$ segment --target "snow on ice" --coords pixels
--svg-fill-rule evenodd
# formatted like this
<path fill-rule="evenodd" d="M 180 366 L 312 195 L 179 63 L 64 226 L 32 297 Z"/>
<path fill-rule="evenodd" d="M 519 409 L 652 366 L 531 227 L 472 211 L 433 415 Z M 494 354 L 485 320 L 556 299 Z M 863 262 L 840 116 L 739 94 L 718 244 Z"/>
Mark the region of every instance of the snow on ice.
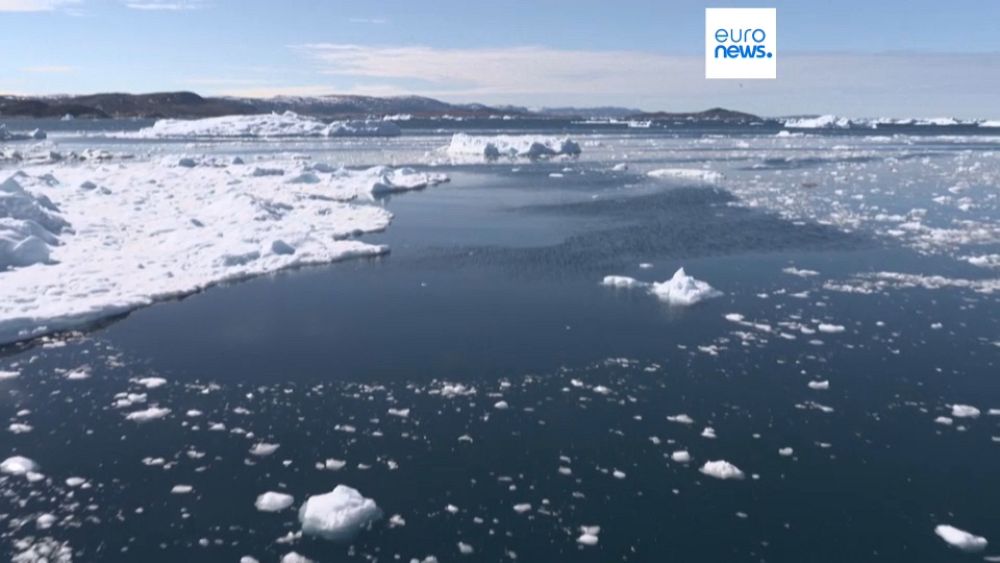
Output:
<path fill-rule="evenodd" d="M 299 518 L 303 533 L 335 541 L 348 540 L 382 516 L 382 512 L 373 499 L 363 497 L 360 492 L 346 485 L 338 485 L 329 493 L 309 497 L 299 510 Z"/>
<path fill-rule="evenodd" d="M 462 133 L 454 134 L 446 151 L 451 157 L 475 157 L 490 160 L 498 159 L 502 157 L 536 159 L 557 156 L 578 156 L 581 152 L 580 145 L 571 139 L 559 137 L 551 137 L 524 135 L 473 136 Z"/>
<path fill-rule="evenodd" d="M 443 175 L 379 166 L 360 171 L 308 163 L 283 156 L 253 166 L 213 158 L 191 157 L 193 166 L 178 165 L 183 159 L 175 156 L 154 161 L 133 161 L 112 166 L 90 163 L 71 166 L 45 165 L 11 175 L 0 186 L 0 344 L 72 328 L 161 300 L 195 292 L 218 283 L 259 275 L 287 268 L 381 254 L 388 248 L 355 240 L 356 235 L 383 230 L 390 222 L 391 214 L 378 206 L 355 203 L 389 192 L 417 189 L 448 180 Z M 309 174 L 315 181 L 307 184 L 291 183 L 283 176 L 254 176 L 257 166 Z M 103 189 L 84 189 L 88 183 Z"/>
<path fill-rule="evenodd" d="M 299 115 L 291 111 L 280 114 L 238 115 L 189 120 L 171 119 L 159 120 L 151 127 L 140 130 L 135 136 L 143 138 L 262 138 L 307 137 L 375 136 L 399 136 L 400 128 L 395 123 L 378 120 L 340 121 L 328 123 Z"/>

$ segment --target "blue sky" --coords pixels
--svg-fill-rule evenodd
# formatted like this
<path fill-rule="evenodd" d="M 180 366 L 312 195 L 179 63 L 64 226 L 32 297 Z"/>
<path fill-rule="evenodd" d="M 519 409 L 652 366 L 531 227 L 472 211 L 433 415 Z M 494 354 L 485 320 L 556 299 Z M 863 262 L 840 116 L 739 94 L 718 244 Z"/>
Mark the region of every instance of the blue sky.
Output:
<path fill-rule="evenodd" d="M 428 95 L 448 100 L 533 105 L 621 105 L 646 109 L 693 110 L 720 105 L 764 114 L 833 113 L 856 116 L 944 116 L 1000 118 L 1000 2 L 989 0 L 746 1 L 636 0 L 433 1 L 95 0 L 0 0 L 0 53 L 0 92 L 21 94 L 114 91 L 142 92 L 185 89 L 207 94 L 252 95 L 348 93 Z M 704 7 L 778 7 L 779 79 L 771 81 L 708 81 L 703 78 Z"/>

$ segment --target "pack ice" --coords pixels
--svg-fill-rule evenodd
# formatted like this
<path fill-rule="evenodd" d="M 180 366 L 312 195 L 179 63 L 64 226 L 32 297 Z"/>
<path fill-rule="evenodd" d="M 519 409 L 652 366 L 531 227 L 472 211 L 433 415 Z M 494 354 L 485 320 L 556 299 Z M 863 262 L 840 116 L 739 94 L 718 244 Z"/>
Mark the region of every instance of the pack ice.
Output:
<path fill-rule="evenodd" d="M 390 212 L 364 202 L 387 192 L 417 189 L 447 180 L 446 176 L 383 166 L 354 170 L 280 157 L 246 163 L 198 156 L 172 156 L 154 160 L 35 165 L 10 175 L 0 183 L 0 344 L 77 326 L 169 298 L 191 293 L 221 282 L 246 278 L 288 268 L 385 253 L 388 248 L 355 240 L 355 236 L 385 229 L 391 220 Z"/>
<path fill-rule="evenodd" d="M 364 120 L 336 121 L 329 123 L 301 116 L 291 111 L 280 114 L 240 115 L 189 120 L 171 119 L 158 120 L 153 126 L 138 131 L 134 136 L 145 138 L 258 138 L 309 137 L 376 136 L 398 136 L 401 132 L 397 124 L 388 121 Z"/>
<path fill-rule="evenodd" d="M 557 156 L 578 156 L 581 152 L 580 145 L 569 138 L 528 135 L 473 136 L 462 133 L 453 134 L 450 144 L 446 150 L 450 157 L 473 157 L 490 160 L 497 159 L 502 157 L 536 159 Z"/>

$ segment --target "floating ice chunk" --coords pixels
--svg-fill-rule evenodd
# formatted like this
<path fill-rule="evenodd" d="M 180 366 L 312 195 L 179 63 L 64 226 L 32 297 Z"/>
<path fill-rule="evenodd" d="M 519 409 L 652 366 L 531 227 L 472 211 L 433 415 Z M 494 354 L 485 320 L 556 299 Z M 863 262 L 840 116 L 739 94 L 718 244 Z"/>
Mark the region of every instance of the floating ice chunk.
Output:
<path fill-rule="evenodd" d="M 20 371 L 6 370 L 0 370 L 0 381 L 5 380 L 16 378 L 20 375 Z"/>
<path fill-rule="evenodd" d="M 671 415 L 666 417 L 668 421 L 684 424 L 688 425 L 693 424 L 694 421 L 689 415 L 681 413 L 683 414 Z"/>
<path fill-rule="evenodd" d="M 789 447 L 783 447 L 778 450 L 779 455 L 784 457 L 788 457 L 792 456 L 794 452 L 793 448 Z"/>
<path fill-rule="evenodd" d="M 710 427 L 705 427 L 702 432 L 701 436 L 708 439 L 715 439 L 717 436 L 714 428 Z"/>
<path fill-rule="evenodd" d="M 499 401 L 494 404 L 494 408 L 500 410 L 505 410 L 509 408 L 509 406 L 507 402 L 503 400 Z"/>
<path fill-rule="evenodd" d="M 407 418 L 410 413 L 410 409 L 408 408 L 403 409 L 389 408 L 387 412 L 389 415 L 398 417 L 403 418 Z"/>
<path fill-rule="evenodd" d="M 84 484 L 87 481 L 81 477 L 70 477 L 65 480 L 65 484 L 70 487 L 78 487 Z"/>
<path fill-rule="evenodd" d="M 293 551 L 286 554 L 281 558 L 280 563 L 313 563 L 312 560 L 294 551 Z"/>
<path fill-rule="evenodd" d="M 934 422 L 938 424 L 949 426 L 953 424 L 953 419 L 949 417 L 944 416 L 940 416 L 935 418 Z"/>
<path fill-rule="evenodd" d="M 453 384 L 449 383 L 444 383 L 438 392 L 439 392 L 442 397 L 449 398 L 460 396 L 472 395 L 476 394 L 476 389 L 472 387 L 468 387 L 464 384 L 458 383 Z"/>
<path fill-rule="evenodd" d="M 973 406 L 960 404 L 954 404 L 952 407 L 952 417 L 959 418 L 975 418 L 980 416 L 981 412 L 979 409 Z"/>
<path fill-rule="evenodd" d="M 278 492 L 268 491 L 258 496 L 255 502 L 255 506 L 259 511 L 270 512 L 275 512 L 285 510 L 293 504 L 294 500 L 294 496 Z"/>
<path fill-rule="evenodd" d="M 647 176 L 658 179 L 675 179 L 689 181 L 697 181 L 709 183 L 715 183 L 721 181 L 725 176 L 721 173 L 707 170 L 693 169 L 663 168 L 665 169 L 658 169 L 647 172 Z"/>
<path fill-rule="evenodd" d="M 346 461 L 332 458 L 327 458 L 324 462 L 316 464 L 318 469 L 323 469 L 333 471 L 337 471 L 341 469 L 346 466 Z"/>
<path fill-rule="evenodd" d="M 722 292 L 715 289 L 705 282 L 686 275 L 684 268 L 679 268 L 670 280 L 652 284 L 650 292 L 663 301 L 675 306 L 690 306 L 710 298 L 721 296 Z"/>
<path fill-rule="evenodd" d="M 739 468 L 725 460 L 707 461 L 699 470 L 703 474 L 722 480 L 742 480 L 745 476 L 743 472 Z"/>
<path fill-rule="evenodd" d="M 388 523 L 390 528 L 401 527 L 406 525 L 405 519 L 399 514 L 393 514 L 389 519 Z"/>
<path fill-rule="evenodd" d="M 513 508 L 515 512 L 519 513 L 519 514 L 527 512 L 532 509 L 532 505 L 529 503 L 521 503 L 519 504 L 515 504 Z"/>
<path fill-rule="evenodd" d="M 789 118 L 784 121 L 784 127 L 791 129 L 805 129 L 828 128 L 849 128 L 852 124 L 851 120 L 833 115 L 826 114 L 817 117 L 805 118 Z"/>
<path fill-rule="evenodd" d="M 21 434 L 31 432 L 34 428 L 30 425 L 22 423 L 11 423 L 8 427 L 8 431 L 14 434 Z"/>
<path fill-rule="evenodd" d="M 254 445 L 250 450 L 250 454 L 259 457 L 271 456 L 280 446 L 280 444 L 261 442 Z"/>
<path fill-rule="evenodd" d="M 47 513 L 38 516 L 35 521 L 37 529 L 41 530 L 50 529 L 57 519 L 54 515 Z"/>
<path fill-rule="evenodd" d="M 783 268 L 782 272 L 804 278 L 818 275 L 820 273 L 818 271 L 806 269 L 799 269 L 794 267 Z"/>
<path fill-rule="evenodd" d="M 239 563 L 261 563 L 257 559 L 251 556 L 242 556 L 239 561 Z"/>
<path fill-rule="evenodd" d="M 345 485 L 337 485 L 334 490 L 328 493 L 309 497 L 299 510 L 299 518 L 303 533 L 334 541 L 348 540 L 382 516 L 382 512 L 372 499 L 363 497 L 359 491 Z"/>
<path fill-rule="evenodd" d="M 68 543 L 56 541 L 50 537 L 35 538 L 31 536 L 13 541 L 13 546 L 16 550 L 10 559 L 11 563 L 73 563 L 73 550 Z"/>
<path fill-rule="evenodd" d="M 946 542 L 957 549 L 968 552 L 978 552 L 982 551 L 986 548 L 988 543 L 986 538 L 982 537 L 949 525 L 939 525 L 935 527 L 935 533 Z"/>
<path fill-rule="evenodd" d="M 691 461 L 691 456 L 688 451 L 684 450 L 678 450 L 671 453 L 671 458 L 674 462 L 681 463 L 687 463 Z"/>
<path fill-rule="evenodd" d="M 625 163 L 616 163 L 612 168 L 613 171 L 627 171 L 629 166 Z"/>
<path fill-rule="evenodd" d="M 33 459 L 18 455 L 12 456 L 0 463 L 0 473 L 12 475 L 25 475 L 29 473 L 35 473 L 39 471 L 39 466 Z"/>
<path fill-rule="evenodd" d="M 601 284 L 609 287 L 628 288 L 645 287 L 649 285 L 648 283 L 639 281 L 632 277 L 616 275 L 608 275 L 603 278 Z"/>
<path fill-rule="evenodd" d="M 828 380 L 823 380 L 821 381 L 811 381 L 807 384 L 809 388 L 815 390 L 825 390 L 829 389 L 830 385 Z"/>
<path fill-rule="evenodd" d="M 463 555 L 470 555 L 474 553 L 474 548 L 469 544 L 462 542 L 458 542 L 457 547 L 458 545 L 459 552 Z"/>
<path fill-rule="evenodd" d="M 68 371 L 65 375 L 66 380 L 82 380 L 89 379 L 91 375 L 90 366 L 81 366 Z"/>
<path fill-rule="evenodd" d="M 167 416 L 172 410 L 168 408 L 150 407 L 144 410 L 136 411 L 126 414 L 126 419 L 140 423 L 152 421 Z"/>
<path fill-rule="evenodd" d="M 358 120 L 352 121 L 340 121 L 327 124 L 321 121 L 301 116 L 292 112 L 286 112 L 282 114 L 238 115 L 189 120 L 167 119 L 157 121 L 152 127 L 144 128 L 131 136 L 143 138 L 247 138 L 314 137 L 367 136 L 398 136 L 401 132 L 400 128 L 391 122 Z"/>
<path fill-rule="evenodd" d="M 818 324 L 818 331 L 825 333 L 840 333 L 845 331 L 845 327 L 842 325 L 823 323 Z"/>
<path fill-rule="evenodd" d="M 181 484 L 173 486 L 171 490 L 171 494 L 181 495 L 184 494 L 188 494 L 193 491 L 193 487 L 191 485 Z"/>
<path fill-rule="evenodd" d="M 134 379 L 135 383 L 136 383 L 149 389 L 152 389 L 160 387 L 166 384 L 167 380 L 161 377 L 146 377 L 142 378 Z"/>
<path fill-rule="evenodd" d="M 471 156 L 493 160 L 503 157 L 510 158 L 523 158 L 536 159 L 563 155 L 570 156 L 577 156 L 582 152 L 578 143 L 566 138 L 525 135 L 472 136 L 462 133 L 455 133 L 452 138 L 450 143 L 446 150 L 449 155 L 455 157 L 467 157 Z"/>
<path fill-rule="evenodd" d="M 599 540 L 600 526 L 580 526 L 581 535 L 577 539 L 577 543 L 587 546 L 596 546 Z"/>

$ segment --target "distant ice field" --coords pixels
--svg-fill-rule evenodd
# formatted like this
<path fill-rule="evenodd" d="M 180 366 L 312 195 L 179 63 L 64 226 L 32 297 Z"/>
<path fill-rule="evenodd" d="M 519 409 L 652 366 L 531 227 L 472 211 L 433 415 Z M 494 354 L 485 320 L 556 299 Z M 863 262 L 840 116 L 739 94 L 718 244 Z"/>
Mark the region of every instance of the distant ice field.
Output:
<path fill-rule="evenodd" d="M 977 130 L 939 134 L 846 130 L 629 130 L 575 125 L 405 124 L 395 137 L 135 138 L 144 122 L 68 122 L 50 128 L 47 140 L 0 144 L 0 183 L 13 178 L 0 197 L 0 243 L 35 238 L 0 275 L 0 327 L 17 327 L 0 353 L 0 481 L 0 552 L 16 561 L 440 561 L 962 561 L 1000 556 L 994 513 L 1000 501 L 994 470 L 1000 463 L 1000 138 Z M 288 128 L 318 128 L 286 118 Z"/>

